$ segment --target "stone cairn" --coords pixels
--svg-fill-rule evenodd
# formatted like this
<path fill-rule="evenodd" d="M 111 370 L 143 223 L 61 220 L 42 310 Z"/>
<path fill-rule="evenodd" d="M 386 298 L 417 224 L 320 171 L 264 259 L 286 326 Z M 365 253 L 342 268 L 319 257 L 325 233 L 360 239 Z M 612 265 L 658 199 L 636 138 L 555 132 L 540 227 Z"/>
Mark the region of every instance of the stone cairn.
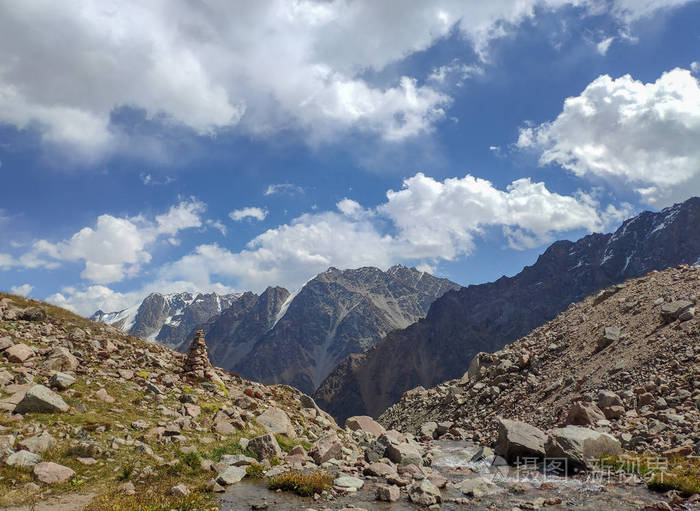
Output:
<path fill-rule="evenodd" d="M 194 338 L 190 346 L 188 354 L 184 364 L 183 375 L 192 379 L 201 380 L 212 380 L 217 379 L 208 357 L 206 343 L 203 330 L 197 330 Z"/>

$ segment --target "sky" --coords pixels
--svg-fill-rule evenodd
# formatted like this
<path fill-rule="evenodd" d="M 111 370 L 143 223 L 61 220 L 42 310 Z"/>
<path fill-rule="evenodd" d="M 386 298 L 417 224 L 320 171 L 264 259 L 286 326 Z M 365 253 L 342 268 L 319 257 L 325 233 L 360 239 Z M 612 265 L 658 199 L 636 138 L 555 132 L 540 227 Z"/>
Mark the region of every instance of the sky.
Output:
<path fill-rule="evenodd" d="M 658 210 L 700 193 L 700 2 L 689 0 L 432 0 L 325 0 L 249 1 L 199 0 L 109 1 L 0 0 L 0 289 L 56 303 L 82 314 L 125 309 L 151 292 L 260 292 L 272 284 L 294 290 L 328 267 L 349 268 L 406 264 L 468 286 L 515 274 L 538 257 L 552 241 L 614 230 L 623 220 L 644 210 Z"/>

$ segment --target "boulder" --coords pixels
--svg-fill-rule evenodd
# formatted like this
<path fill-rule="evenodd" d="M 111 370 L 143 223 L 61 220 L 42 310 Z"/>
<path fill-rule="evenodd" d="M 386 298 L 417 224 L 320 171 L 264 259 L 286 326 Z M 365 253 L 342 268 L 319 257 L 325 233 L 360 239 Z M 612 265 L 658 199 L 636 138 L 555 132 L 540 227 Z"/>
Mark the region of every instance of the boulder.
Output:
<path fill-rule="evenodd" d="M 45 451 L 56 445 L 56 441 L 46 430 L 44 432 L 38 435 L 24 439 L 18 443 L 19 447 L 27 450 L 33 453 L 40 453 Z"/>
<path fill-rule="evenodd" d="M 589 403 L 577 402 L 572 406 L 567 415 L 566 424 L 579 425 L 595 425 L 599 420 L 603 420 L 606 418 L 603 412 L 595 404 Z"/>
<path fill-rule="evenodd" d="M 8 456 L 5 462 L 6 466 L 17 467 L 25 467 L 23 468 L 33 467 L 38 464 L 41 460 L 41 456 L 37 454 L 30 452 L 26 450 L 21 450 L 17 452 Z"/>
<path fill-rule="evenodd" d="M 597 400 L 597 405 L 601 410 L 608 407 L 615 406 L 624 406 L 623 402 L 619 395 L 611 391 L 607 390 L 602 390 L 598 393 Z"/>
<path fill-rule="evenodd" d="M 380 501 L 389 502 L 393 502 L 397 501 L 400 497 L 400 491 L 399 487 L 392 485 L 380 484 L 376 484 L 376 500 Z"/>
<path fill-rule="evenodd" d="M 268 459 L 276 457 L 281 457 L 282 452 L 276 439 L 272 434 L 261 435 L 250 440 L 247 446 L 247 450 L 254 454 L 258 460 Z"/>
<path fill-rule="evenodd" d="M 462 481 L 459 487 L 460 491 L 464 494 L 472 497 L 479 498 L 489 495 L 501 493 L 506 491 L 491 481 L 476 474 L 470 474 Z"/>
<path fill-rule="evenodd" d="M 29 321 L 45 321 L 47 318 L 47 314 L 42 308 L 36 307 L 29 307 L 19 312 L 18 319 Z"/>
<path fill-rule="evenodd" d="M 61 390 L 65 390 L 71 386 L 77 380 L 72 376 L 62 372 L 55 372 L 51 377 L 49 381 L 50 386 Z"/>
<path fill-rule="evenodd" d="M 334 481 L 334 486 L 343 489 L 357 490 L 361 489 L 364 485 L 364 481 L 360 478 L 349 476 L 339 476 Z"/>
<path fill-rule="evenodd" d="M 364 469 L 363 474 L 365 475 L 379 477 L 386 477 L 396 473 L 395 468 L 385 463 L 379 462 L 374 462 L 369 465 Z"/>
<path fill-rule="evenodd" d="M 378 436 L 385 432 L 385 428 L 369 416 L 354 416 L 348 418 L 345 423 L 346 427 L 353 431 L 361 430 L 374 436 Z"/>
<path fill-rule="evenodd" d="M 547 459 L 567 459 L 567 470 L 592 468 L 599 457 L 603 455 L 615 455 L 623 452 L 619 441 L 609 434 L 574 425 L 570 425 L 563 428 L 557 428 L 552 431 L 547 440 L 545 447 Z"/>
<path fill-rule="evenodd" d="M 498 438 L 495 447 L 495 451 L 502 456 L 510 463 L 516 462 L 518 458 L 529 458 L 533 457 L 540 458 L 544 457 L 545 453 L 544 445 L 547 438 L 544 432 L 535 427 L 525 423 L 501 418 L 498 421 Z"/>
<path fill-rule="evenodd" d="M 57 484 L 69 481 L 76 473 L 68 467 L 51 462 L 41 462 L 36 465 L 33 471 L 36 478 L 40 481 L 47 484 Z"/>
<path fill-rule="evenodd" d="M 27 413 L 48 413 L 63 412 L 67 411 L 69 407 L 58 394 L 55 393 L 48 388 L 42 385 L 35 385 L 28 390 L 23 398 L 16 406 L 14 412 L 22 414 Z"/>
<path fill-rule="evenodd" d="M 668 303 L 664 303 L 661 308 L 661 315 L 664 320 L 668 322 L 678 318 L 687 310 L 693 307 L 693 303 L 688 300 L 678 300 Z"/>
<path fill-rule="evenodd" d="M 435 438 L 438 427 L 437 423 L 433 421 L 423 423 L 420 427 L 420 432 L 421 436 L 429 438 Z"/>
<path fill-rule="evenodd" d="M 427 479 L 423 479 L 423 480 L 415 482 L 409 487 L 408 492 L 410 501 L 423 506 L 431 506 L 441 501 L 441 495 L 439 489 Z"/>
<path fill-rule="evenodd" d="M 315 463 L 320 464 L 334 458 L 337 459 L 342 459 L 342 445 L 337 435 L 335 434 L 331 434 L 320 439 L 315 443 L 309 453 Z"/>
<path fill-rule="evenodd" d="M 257 416 L 256 420 L 268 433 L 275 434 L 283 434 L 291 438 L 295 438 L 296 435 L 291 421 L 286 413 L 281 409 L 274 407 L 270 407 L 261 414 Z"/>
<path fill-rule="evenodd" d="M 246 475 L 246 469 L 241 467 L 233 466 L 229 466 L 216 476 L 216 481 L 217 483 L 225 486 L 234 484 L 242 480 Z"/>
<path fill-rule="evenodd" d="M 29 346 L 23 343 L 18 343 L 6 349 L 4 352 L 5 357 L 11 362 L 16 363 L 23 363 L 30 358 L 34 356 L 34 350 Z"/>
<path fill-rule="evenodd" d="M 73 371 L 77 368 L 79 363 L 76 357 L 72 355 L 68 349 L 64 347 L 56 347 L 51 350 L 48 355 L 42 366 L 43 369 L 49 371 Z"/>
<path fill-rule="evenodd" d="M 406 443 L 399 443 L 397 444 L 389 444 L 386 449 L 386 456 L 393 462 L 401 466 L 413 464 L 417 466 L 422 466 L 423 462 L 421 454 L 416 446 Z"/>

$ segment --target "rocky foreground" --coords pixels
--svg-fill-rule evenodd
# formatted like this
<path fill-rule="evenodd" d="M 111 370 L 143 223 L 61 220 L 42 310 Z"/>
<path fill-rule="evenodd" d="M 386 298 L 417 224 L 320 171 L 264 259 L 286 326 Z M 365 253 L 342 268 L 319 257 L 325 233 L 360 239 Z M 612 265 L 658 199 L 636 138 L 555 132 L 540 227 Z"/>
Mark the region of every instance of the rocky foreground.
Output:
<path fill-rule="evenodd" d="M 590 484 L 585 478 L 600 457 L 623 456 L 626 450 L 671 451 L 683 459 L 698 447 L 698 325 L 694 308 L 700 273 L 699 268 L 683 267 L 647 276 L 573 306 L 556 320 L 499 353 L 477 357 L 465 377 L 431 390 L 412 390 L 377 422 L 366 416 L 350 417 L 343 430 L 307 396 L 288 386 L 268 386 L 248 381 L 210 365 L 203 333 L 197 333 L 187 356 L 131 337 L 111 327 L 90 322 L 55 307 L 3 294 L 0 300 L 0 509 L 21 510 L 17 505 L 38 502 L 46 509 L 92 510 L 315 509 L 476 509 L 692 509 L 698 504 L 691 487 L 683 482 L 654 489 L 672 491 L 662 496 L 649 492 L 639 476 L 619 483 L 611 480 Z M 547 457 L 566 461 L 565 470 L 543 478 Z M 58 504 L 59 495 L 70 495 L 68 503 Z M 526 459 L 533 461 L 525 466 L 512 467 Z M 280 498 L 293 492 L 304 497 Z M 694 485 L 696 473 L 687 478 Z"/>

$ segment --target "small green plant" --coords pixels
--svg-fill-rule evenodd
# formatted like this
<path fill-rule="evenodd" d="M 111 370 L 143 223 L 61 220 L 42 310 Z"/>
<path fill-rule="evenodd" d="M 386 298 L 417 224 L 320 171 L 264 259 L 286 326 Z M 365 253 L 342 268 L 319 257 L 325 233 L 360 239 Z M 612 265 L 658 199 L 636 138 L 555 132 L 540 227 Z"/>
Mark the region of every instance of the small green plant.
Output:
<path fill-rule="evenodd" d="M 333 483 L 333 478 L 330 474 L 323 472 L 317 472 L 306 474 L 296 471 L 292 471 L 270 479 L 269 486 L 270 490 L 280 490 L 293 492 L 301 496 L 311 496 L 315 494 L 320 494 L 330 488 Z"/>
<path fill-rule="evenodd" d="M 280 447 L 283 451 L 287 453 L 291 451 L 295 446 L 300 445 L 307 451 L 311 449 L 312 446 L 309 442 L 303 441 L 294 440 L 283 434 L 276 434 L 275 436 Z"/>
<path fill-rule="evenodd" d="M 121 468 L 118 475 L 117 474 L 117 479 L 120 481 L 125 481 L 129 480 L 132 476 L 135 470 L 133 465 L 129 464 L 121 467 Z"/>
<path fill-rule="evenodd" d="M 145 370 L 139 370 L 135 373 L 143 379 L 147 379 L 149 375 L 149 372 Z"/>
<path fill-rule="evenodd" d="M 248 477 L 255 478 L 260 478 L 263 476 L 264 468 L 261 464 L 257 463 L 253 463 L 246 467 L 246 473 Z"/>

